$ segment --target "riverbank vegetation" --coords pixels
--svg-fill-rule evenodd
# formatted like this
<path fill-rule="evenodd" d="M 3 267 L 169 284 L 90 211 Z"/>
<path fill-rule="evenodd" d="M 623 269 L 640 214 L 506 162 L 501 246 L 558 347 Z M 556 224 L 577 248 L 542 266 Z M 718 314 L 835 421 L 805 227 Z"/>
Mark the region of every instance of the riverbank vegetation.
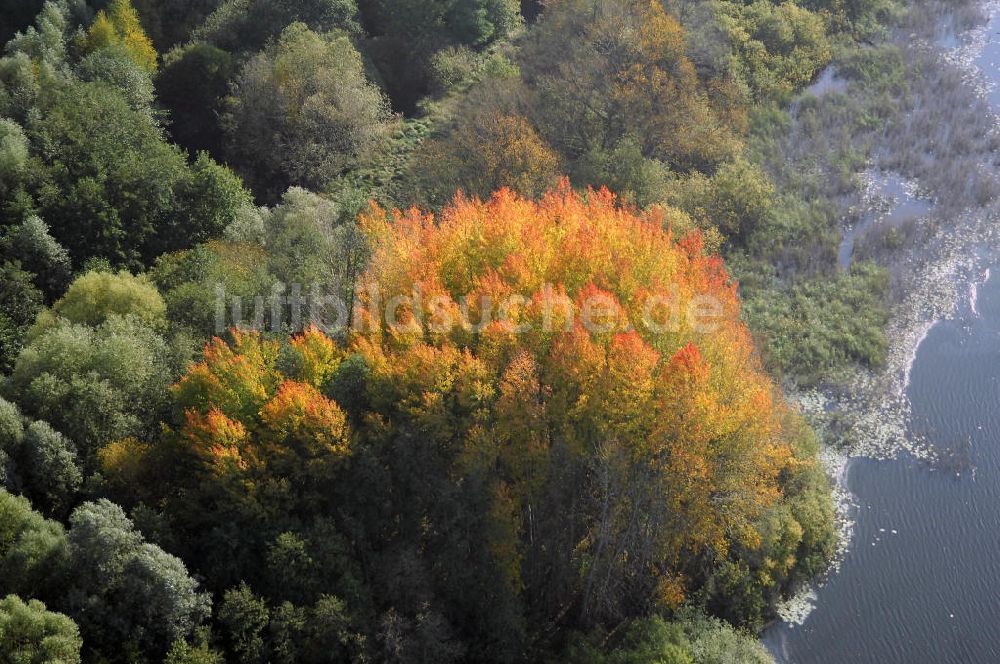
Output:
<path fill-rule="evenodd" d="M 174 0 L 0 4 L 0 25 L 12 27 L 0 66 L 0 300 L 0 630 L 0 659 L 103 662 L 616 662 L 653 660 L 696 664 L 769 661 L 751 633 L 773 617 L 778 602 L 824 569 L 835 549 L 833 506 L 814 435 L 779 389 L 837 380 L 849 366 L 878 366 L 885 351 L 887 273 L 870 262 L 837 265 L 840 224 L 871 150 L 864 138 L 882 130 L 908 93 L 901 55 L 880 41 L 900 8 L 887 0 L 772 2 L 605 0 L 445 0 Z M 358 303 L 344 309 L 348 326 L 324 333 L 299 315 L 311 288 Z M 682 315 L 658 328 L 645 325 L 643 304 L 655 300 L 687 311 L 708 297 L 718 309 L 709 329 Z M 859 95 L 802 95 L 830 63 Z M 485 302 L 508 304 L 498 319 L 481 326 L 457 324 L 463 316 L 482 321 L 493 312 Z M 391 319 L 374 293 L 401 297 Z"/>

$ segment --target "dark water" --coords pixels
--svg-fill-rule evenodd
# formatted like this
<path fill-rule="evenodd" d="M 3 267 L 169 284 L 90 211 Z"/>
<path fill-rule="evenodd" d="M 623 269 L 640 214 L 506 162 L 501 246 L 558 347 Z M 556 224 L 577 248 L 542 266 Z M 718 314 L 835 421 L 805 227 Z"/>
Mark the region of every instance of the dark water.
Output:
<path fill-rule="evenodd" d="M 961 319 L 935 324 L 918 350 L 909 388 L 915 426 L 940 450 L 947 450 L 944 462 L 931 465 L 909 458 L 880 462 L 862 459 L 851 461 L 847 482 L 858 506 L 853 542 L 841 568 L 818 592 L 817 607 L 799 627 L 780 625 L 766 632 L 764 640 L 780 662 L 838 664 L 963 664 L 1000 662 L 1000 277 L 994 275 L 979 287 L 974 312 L 970 303 Z"/>

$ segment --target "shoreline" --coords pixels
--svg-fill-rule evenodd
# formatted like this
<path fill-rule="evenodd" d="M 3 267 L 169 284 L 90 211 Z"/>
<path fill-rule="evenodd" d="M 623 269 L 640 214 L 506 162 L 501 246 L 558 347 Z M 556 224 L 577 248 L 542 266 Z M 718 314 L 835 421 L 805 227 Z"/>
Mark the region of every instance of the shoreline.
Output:
<path fill-rule="evenodd" d="M 979 250 L 986 246 L 1000 246 L 1000 203 L 995 196 L 986 203 L 955 206 L 960 200 L 942 200 L 940 183 L 891 167 L 894 161 L 904 161 L 906 146 L 894 145 L 891 136 L 875 148 L 866 170 L 899 173 L 934 197 L 934 207 L 918 220 L 905 246 L 873 257 L 890 272 L 889 301 L 894 302 L 884 331 L 888 344 L 884 368 L 874 370 L 859 368 L 837 385 L 804 390 L 792 389 L 787 396 L 815 426 L 821 438 L 820 461 L 832 483 L 839 533 L 837 551 L 826 572 L 802 588 L 778 608 L 778 617 L 764 626 L 761 635 L 784 622 L 791 630 L 804 623 L 819 602 L 818 591 L 836 573 L 852 545 L 857 505 L 848 485 L 849 470 L 858 459 L 896 460 L 905 454 L 932 466 L 938 458 L 934 444 L 911 429 L 911 409 L 907 391 L 920 346 L 939 322 L 961 316 L 964 302 L 975 311 L 972 292 L 987 278 L 995 258 Z M 987 104 L 987 94 L 997 86 L 975 63 L 985 46 L 992 17 L 1000 13 L 1000 0 L 989 0 L 977 6 L 982 23 L 952 36 L 954 48 L 943 43 L 934 21 L 925 19 L 920 34 L 898 28 L 887 41 L 906 53 L 911 71 L 917 63 L 929 63 L 941 69 L 940 76 L 929 82 L 916 78 L 925 87 L 916 94 L 935 95 L 935 86 L 950 84 L 948 76 L 959 76 L 967 94 L 976 97 L 994 132 L 1000 124 L 1000 115 Z M 992 148 L 974 155 L 979 178 L 987 174 L 994 191 L 1000 190 L 1000 179 L 989 160 L 994 153 Z M 876 213 L 866 190 L 861 191 L 866 213 Z M 962 122 L 963 114 L 976 111 L 965 109 L 948 118 L 949 124 Z M 952 157 L 966 166 L 970 158 L 963 154 Z M 834 416 L 846 416 L 849 424 L 834 423 Z M 908 115 L 924 112 L 924 108 L 910 109 Z"/>

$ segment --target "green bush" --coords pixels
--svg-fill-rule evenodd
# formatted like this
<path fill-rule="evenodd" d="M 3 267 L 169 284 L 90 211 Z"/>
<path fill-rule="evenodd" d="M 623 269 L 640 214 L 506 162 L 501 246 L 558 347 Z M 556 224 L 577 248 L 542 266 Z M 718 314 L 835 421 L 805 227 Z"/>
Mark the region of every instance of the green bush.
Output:
<path fill-rule="evenodd" d="M 15 595 L 9 595 L 0 601 L 0 661 L 16 664 L 44 663 L 49 664 L 79 664 L 82 641 L 76 624 L 65 615 L 48 611 L 43 603 L 36 600 L 25 602 Z"/>

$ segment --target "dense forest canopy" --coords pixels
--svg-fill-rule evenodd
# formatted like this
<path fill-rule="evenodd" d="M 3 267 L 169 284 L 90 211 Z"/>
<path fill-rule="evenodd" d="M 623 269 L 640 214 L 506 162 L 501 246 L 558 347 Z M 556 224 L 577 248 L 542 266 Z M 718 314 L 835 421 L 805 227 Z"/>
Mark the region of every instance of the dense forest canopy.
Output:
<path fill-rule="evenodd" d="M 875 37 L 894 10 L 888 0 L 555 0 L 546 3 L 505 0 L 0 0 L 0 371 L 0 662 L 667 662 L 679 664 L 770 661 L 751 633 L 774 615 L 776 603 L 823 570 L 836 548 L 833 505 L 814 433 L 784 399 L 777 371 L 805 382 L 846 363 L 879 361 L 882 272 L 865 264 L 843 275 L 832 261 L 818 263 L 833 285 L 819 287 L 794 259 L 818 214 L 790 196 L 759 137 L 842 44 Z M 860 301 L 864 312 L 847 335 L 772 338 L 818 306 Z M 751 277 L 742 292 L 725 259 Z"/>

